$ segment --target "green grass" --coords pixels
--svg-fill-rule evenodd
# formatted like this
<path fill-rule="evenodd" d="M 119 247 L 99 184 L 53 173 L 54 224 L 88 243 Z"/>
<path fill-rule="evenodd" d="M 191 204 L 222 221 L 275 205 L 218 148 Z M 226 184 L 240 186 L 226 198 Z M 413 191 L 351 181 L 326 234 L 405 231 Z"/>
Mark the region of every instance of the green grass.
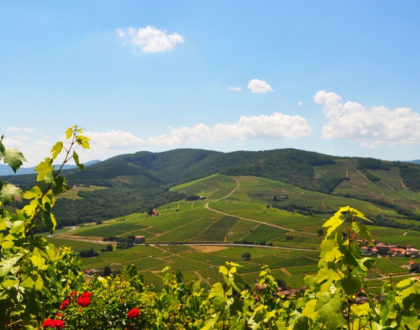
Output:
<path fill-rule="evenodd" d="M 378 272 L 382 274 L 397 273 L 405 273 L 408 271 L 391 260 L 394 258 L 376 258 L 375 261 L 375 266 L 374 271 Z"/>
<path fill-rule="evenodd" d="M 89 226 L 88 228 L 82 228 L 74 232 L 74 235 L 83 236 L 91 236 L 102 237 L 115 236 L 136 230 L 144 228 L 141 224 L 137 224 L 128 222 L 122 222 L 118 223 Z"/>
<path fill-rule="evenodd" d="M 62 198 L 75 200 L 82 199 L 78 194 L 81 190 L 82 191 L 90 192 L 98 190 L 108 189 L 107 187 L 91 185 L 85 186 L 78 185 L 74 185 L 72 188 L 58 196 L 58 199 Z"/>
<path fill-rule="evenodd" d="M 106 247 L 104 246 L 106 245 L 80 241 L 76 241 L 72 240 L 62 239 L 52 237 L 48 237 L 47 240 L 52 243 L 56 246 L 58 247 L 65 246 L 71 246 L 75 251 L 80 252 L 81 250 L 93 248 L 97 252 Z"/>
<path fill-rule="evenodd" d="M 368 226 L 368 227 L 372 234 L 373 238 L 379 241 L 390 244 L 398 244 L 404 246 L 411 245 L 416 248 L 420 248 L 420 233 L 419 231 L 399 229 L 393 228 L 373 226 Z"/>
<path fill-rule="evenodd" d="M 189 195 L 196 195 L 203 196 L 207 198 L 217 199 L 223 197 L 228 194 L 231 190 L 235 188 L 236 182 L 231 178 L 227 176 L 218 174 L 216 174 L 200 179 L 196 180 L 172 187 L 170 190 Z"/>
<path fill-rule="evenodd" d="M 228 237 L 227 234 L 231 229 L 239 220 L 236 218 L 226 216 L 222 216 L 221 218 L 206 228 L 206 230 L 201 232 L 197 237 L 198 240 L 209 241 L 226 241 Z"/>

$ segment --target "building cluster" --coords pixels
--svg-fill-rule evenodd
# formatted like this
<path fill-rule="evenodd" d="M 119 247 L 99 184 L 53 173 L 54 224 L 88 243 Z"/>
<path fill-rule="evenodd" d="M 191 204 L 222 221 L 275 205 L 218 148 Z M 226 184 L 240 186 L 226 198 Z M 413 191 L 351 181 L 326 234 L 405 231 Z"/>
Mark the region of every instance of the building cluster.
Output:
<path fill-rule="evenodd" d="M 373 245 L 367 243 L 367 241 L 363 241 L 361 247 L 363 256 L 379 256 L 377 255 L 384 256 L 401 257 L 405 257 L 418 258 L 420 255 L 420 250 L 409 246 L 404 247 L 397 245 L 390 245 L 380 242 L 372 241 Z"/>

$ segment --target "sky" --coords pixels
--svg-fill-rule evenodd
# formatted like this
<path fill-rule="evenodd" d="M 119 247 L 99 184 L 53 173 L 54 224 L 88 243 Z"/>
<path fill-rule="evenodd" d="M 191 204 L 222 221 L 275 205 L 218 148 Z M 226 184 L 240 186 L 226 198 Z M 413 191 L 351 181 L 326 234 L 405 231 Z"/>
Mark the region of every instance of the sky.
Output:
<path fill-rule="evenodd" d="M 416 1 L 181 1 L 109 1 L 19 1 L 0 1 L 0 133 L 5 135 L 5 146 L 22 150 L 27 160 L 24 166 L 33 166 L 46 156 L 55 141 L 63 139 L 66 128 L 78 124 L 91 139 L 91 150 L 81 153 L 81 161 L 101 160 L 120 154 L 145 150 L 157 152 L 179 148 L 200 148 L 222 151 L 294 148 L 341 156 L 372 157 L 389 160 L 412 160 L 420 158 L 420 2 Z"/>

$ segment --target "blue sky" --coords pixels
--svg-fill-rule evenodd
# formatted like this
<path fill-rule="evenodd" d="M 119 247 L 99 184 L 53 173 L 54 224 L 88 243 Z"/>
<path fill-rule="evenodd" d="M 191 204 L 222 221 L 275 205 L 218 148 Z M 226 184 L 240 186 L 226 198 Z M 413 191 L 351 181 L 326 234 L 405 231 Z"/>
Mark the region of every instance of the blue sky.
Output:
<path fill-rule="evenodd" d="M 76 124 L 84 128 L 92 139 L 92 150 L 83 155 L 83 160 L 104 159 L 114 155 L 142 150 L 160 151 L 183 147 L 204 148 L 223 151 L 269 149 L 291 147 L 342 156 L 367 156 L 393 160 L 420 159 L 420 22 L 418 18 L 420 2 L 413 1 L 154 1 L 1 1 L 0 9 L 0 132 L 6 135 L 6 145 L 23 150 L 30 166 L 41 160 L 67 127 Z"/>

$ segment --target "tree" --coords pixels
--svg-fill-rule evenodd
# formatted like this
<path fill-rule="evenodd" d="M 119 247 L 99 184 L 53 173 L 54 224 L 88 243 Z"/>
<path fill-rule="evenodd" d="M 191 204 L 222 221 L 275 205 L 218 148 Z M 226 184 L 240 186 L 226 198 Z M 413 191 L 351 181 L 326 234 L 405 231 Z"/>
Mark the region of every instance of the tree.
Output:
<path fill-rule="evenodd" d="M 109 267 L 108 265 L 104 267 L 102 274 L 102 276 L 107 276 L 111 275 L 112 272 L 111 271 L 110 265 Z"/>
<path fill-rule="evenodd" d="M 242 259 L 242 260 L 246 261 L 251 259 L 251 253 L 247 252 L 245 253 L 243 253 L 241 257 Z"/>

